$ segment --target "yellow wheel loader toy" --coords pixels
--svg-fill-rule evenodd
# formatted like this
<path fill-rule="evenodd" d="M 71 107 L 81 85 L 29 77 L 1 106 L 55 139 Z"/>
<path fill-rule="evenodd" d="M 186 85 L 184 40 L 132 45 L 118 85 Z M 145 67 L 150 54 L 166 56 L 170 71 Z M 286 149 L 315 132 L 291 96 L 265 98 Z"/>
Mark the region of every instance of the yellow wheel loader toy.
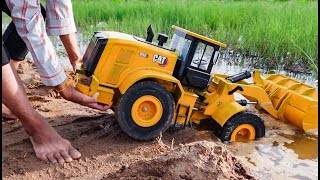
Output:
<path fill-rule="evenodd" d="M 211 75 L 212 68 L 217 60 L 220 48 L 227 46 L 222 43 L 173 25 L 174 33 L 169 47 L 165 47 L 168 36 L 161 33 L 157 36 L 158 44 L 152 41 L 154 34 L 150 25 L 147 30 L 147 38 L 142 38 L 118 32 L 104 31 L 95 32 L 85 52 L 82 63 L 77 66 L 76 75 L 78 80 L 76 89 L 90 96 L 99 91 L 98 102 L 105 104 L 113 102 L 118 122 L 123 131 L 133 138 L 140 140 L 147 140 L 157 137 L 161 132 L 165 132 L 170 125 L 183 127 L 192 123 L 199 124 L 202 120 L 211 119 L 216 124 L 215 130 L 222 141 L 246 141 L 265 137 L 265 128 L 263 120 L 258 116 L 248 111 L 245 107 L 248 101 L 236 101 L 233 94 L 235 92 L 241 93 L 251 101 L 257 102 L 257 107 L 262 108 L 278 119 L 291 121 L 303 129 L 317 129 L 317 110 L 316 89 L 298 82 L 292 82 L 287 86 L 287 77 L 277 76 L 261 77 L 258 71 L 253 72 L 255 84 L 248 84 L 243 79 L 250 77 L 251 73 L 247 72 L 234 76 L 228 76 L 220 74 Z"/>

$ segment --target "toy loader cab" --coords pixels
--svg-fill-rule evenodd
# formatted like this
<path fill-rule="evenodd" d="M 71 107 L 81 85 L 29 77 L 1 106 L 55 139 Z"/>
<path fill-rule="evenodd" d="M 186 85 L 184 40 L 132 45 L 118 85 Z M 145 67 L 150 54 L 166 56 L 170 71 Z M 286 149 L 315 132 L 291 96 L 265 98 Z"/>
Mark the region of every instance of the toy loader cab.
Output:
<path fill-rule="evenodd" d="M 211 78 L 211 72 L 213 65 L 216 61 L 218 57 L 220 47 L 226 47 L 226 45 L 208 38 L 192 32 L 176 26 L 172 26 L 175 30 L 170 46 L 171 49 L 178 53 L 179 57 L 174 70 L 173 75 L 180 81 L 182 85 L 193 89 L 204 90 L 208 85 Z"/>

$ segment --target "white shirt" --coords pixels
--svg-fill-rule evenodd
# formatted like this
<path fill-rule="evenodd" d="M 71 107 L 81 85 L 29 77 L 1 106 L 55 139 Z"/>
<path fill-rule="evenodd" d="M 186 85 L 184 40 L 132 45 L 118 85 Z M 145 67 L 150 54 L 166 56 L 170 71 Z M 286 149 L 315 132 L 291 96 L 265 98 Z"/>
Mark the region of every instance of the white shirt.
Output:
<path fill-rule="evenodd" d="M 55 36 L 68 34 L 76 31 L 74 20 L 71 0 L 46 0 L 46 27 L 43 17 L 41 13 L 40 2 L 39 0 L 6 0 L 8 7 L 11 12 L 11 16 L 16 27 L 18 33 L 26 44 L 32 56 L 43 83 L 48 86 L 55 86 L 61 84 L 66 78 L 66 74 L 60 63 L 58 61 L 54 47 L 48 36 L 49 35 Z"/>

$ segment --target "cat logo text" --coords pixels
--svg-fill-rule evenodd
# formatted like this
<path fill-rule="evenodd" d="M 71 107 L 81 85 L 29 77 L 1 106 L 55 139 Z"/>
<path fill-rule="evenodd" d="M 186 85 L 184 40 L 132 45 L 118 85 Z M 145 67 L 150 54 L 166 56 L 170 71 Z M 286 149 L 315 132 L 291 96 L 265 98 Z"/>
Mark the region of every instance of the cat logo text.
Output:
<path fill-rule="evenodd" d="M 159 66 L 165 67 L 168 63 L 168 59 L 164 56 L 163 56 L 156 54 L 153 56 L 153 60 L 151 61 L 156 62 L 158 62 Z"/>

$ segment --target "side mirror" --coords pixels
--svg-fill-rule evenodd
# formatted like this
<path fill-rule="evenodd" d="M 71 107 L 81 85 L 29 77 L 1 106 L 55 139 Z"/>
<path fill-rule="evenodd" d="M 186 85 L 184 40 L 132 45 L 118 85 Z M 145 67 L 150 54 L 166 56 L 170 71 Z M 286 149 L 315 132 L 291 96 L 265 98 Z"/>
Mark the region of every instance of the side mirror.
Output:
<path fill-rule="evenodd" d="M 159 42 L 158 43 L 159 46 L 163 46 L 163 44 L 167 42 L 168 36 L 165 34 L 159 33 L 158 38 L 157 38 Z"/>

